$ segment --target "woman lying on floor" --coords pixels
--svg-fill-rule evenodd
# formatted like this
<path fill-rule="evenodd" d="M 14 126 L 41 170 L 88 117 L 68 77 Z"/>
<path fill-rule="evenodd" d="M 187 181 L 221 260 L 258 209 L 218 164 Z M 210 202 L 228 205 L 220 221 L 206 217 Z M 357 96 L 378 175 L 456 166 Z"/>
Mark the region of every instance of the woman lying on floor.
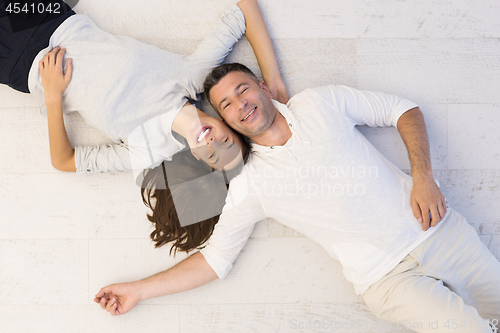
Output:
<path fill-rule="evenodd" d="M 244 138 L 217 119 L 211 117 L 188 103 L 188 98 L 195 99 L 202 90 L 203 81 L 212 68 L 220 64 L 238 39 L 245 33 L 257 57 L 264 78 L 277 101 L 286 102 L 288 97 L 279 72 L 271 41 L 256 0 L 242 0 L 226 10 L 212 32 L 201 42 L 193 54 L 187 57 L 169 52 L 124 36 L 115 36 L 103 31 L 85 14 L 77 14 L 63 1 L 43 1 L 44 7 L 59 8 L 59 13 L 8 14 L 5 2 L 0 0 L 0 82 L 22 92 L 31 93 L 38 101 L 42 110 L 47 112 L 51 160 L 54 167 L 62 171 L 85 173 L 132 171 L 138 184 L 144 179 L 141 193 L 144 203 L 154 211 L 149 217 L 156 229 L 150 234 L 157 247 L 173 241 L 172 249 L 186 251 L 196 249 L 209 238 L 224 204 L 229 180 L 238 173 L 243 162 L 248 158 L 249 147 Z M 63 113 L 78 111 L 87 122 L 112 139 L 114 144 L 103 144 L 96 146 L 72 147 L 64 125 Z M 185 148 L 184 141 L 191 148 L 174 157 Z"/>

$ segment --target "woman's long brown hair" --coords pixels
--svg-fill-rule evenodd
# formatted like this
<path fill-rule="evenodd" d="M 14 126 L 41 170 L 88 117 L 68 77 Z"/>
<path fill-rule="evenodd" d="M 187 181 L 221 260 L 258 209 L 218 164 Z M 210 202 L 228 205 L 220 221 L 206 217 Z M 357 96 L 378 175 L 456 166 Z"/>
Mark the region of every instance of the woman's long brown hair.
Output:
<path fill-rule="evenodd" d="M 171 161 L 165 161 L 157 167 L 145 172 L 141 188 L 141 194 L 143 202 L 153 213 L 147 214 L 148 220 L 153 223 L 154 229 L 149 236 L 155 244 L 155 249 L 172 242 L 169 254 L 174 254 L 178 251 L 188 252 L 203 248 L 203 244 L 210 238 L 224 206 L 228 186 L 215 181 L 209 177 L 203 177 L 213 171 L 211 167 L 193 157 L 191 152 L 187 150 L 174 155 Z M 201 212 L 208 209 L 214 212 L 215 216 L 198 222 L 182 226 L 179 217 L 190 211 L 196 211 Z M 243 162 L 246 163 L 250 152 L 250 147 L 246 138 L 240 137 L 243 144 Z M 241 172 L 241 166 L 225 173 L 224 177 L 229 180 Z M 193 197 L 197 198 L 196 203 L 191 202 Z M 219 188 L 224 185 L 223 191 Z M 189 183 L 189 186 L 182 186 Z"/>

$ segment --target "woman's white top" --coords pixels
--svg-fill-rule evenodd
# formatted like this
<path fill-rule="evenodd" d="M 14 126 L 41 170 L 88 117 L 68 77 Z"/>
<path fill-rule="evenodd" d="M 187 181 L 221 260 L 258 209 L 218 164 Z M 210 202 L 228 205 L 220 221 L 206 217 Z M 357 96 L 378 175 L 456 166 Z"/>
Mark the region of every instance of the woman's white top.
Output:
<path fill-rule="evenodd" d="M 116 36 L 101 30 L 86 14 L 77 14 L 70 17 L 57 28 L 50 39 L 49 46 L 37 55 L 30 70 L 28 85 L 30 91 L 45 112 L 44 92 L 38 64 L 45 54 L 58 45 L 66 49 L 64 68 L 67 58 L 72 58 L 73 68 L 72 79 L 63 95 L 63 112 L 79 112 L 88 123 L 113 140 L 115 144 L 104 144 L 93 147 L 75 147 L 75 161 L 78 172 L 90 173 L 141 170 L 158 165 L 164 160 L 170 160 L 173 154 L 184 148 L 183 144 L 174 138 L 171 129 L 173 120 L 189 98 L 194 99 L 202 92 L 204 79 L 213 68 L 222 62 L 234 44 L 245 32 L 245 22 L 243 14 L 237 5 L 232 5 L 223 14 L 213 30 L 200 44 L 194 53 L 187 57 L 169 52 L 124 36 Z"/>

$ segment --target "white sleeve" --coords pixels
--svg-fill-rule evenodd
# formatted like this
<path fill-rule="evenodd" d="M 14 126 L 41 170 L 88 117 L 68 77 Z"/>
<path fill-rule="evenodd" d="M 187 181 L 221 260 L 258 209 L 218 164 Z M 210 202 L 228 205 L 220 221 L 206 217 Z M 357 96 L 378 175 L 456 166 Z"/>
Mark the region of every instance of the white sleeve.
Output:
<path fill-rule="evenodd" d="M 265 218 L 266 216 L 260 200 L 255 190 L 246 185 L 246 176 L 241 174 L 232 180 L 230 186 L 227 199 L 218 223 L 216 225 L 213 233 L 206 247 L 200 250 L 209 264 L 221 280 L 225 278 L 233 266 L 233 263 L 246 243 L 251 234 L 254 227 L 255 223 Z"/>
<path fill-rule="evenodd" d="M 329 85 L 329 86 L 313 89 L 320 97 L 325 106 L 337 111 L 346 117 L 352 122 L 357 125 L 367 125 L 373 127 L 385 127 L 392 126 L 397 127 L 397 121 L 402 114 L 418 105 L 408 100 L 398 96 L 384 93 L 360 90 L 344 86 L 339 86 Z"/>
<path fill-rule="evenodd" d="M 235 4 L 225 10 L 215 27 L 211 32 L 198 46 L 194 53 L 185 58 L 185 67 L 187 71 L 186 75 L 187 81 L 186 88 L 188 92 L 188 96 L 193 99 L 196 99 L 196 94 L 203 92 L 203 84 L 206 77 L 214 67 L 220 65 L 231 50 L 233 46 L 243 35 L 246 29 L 244 15 L 238 6 Z"/>
<path fill-rule="evenodd" d="M 111 172 L 129 172 L 133 171 L 137 168 L 146 169 L 151 163 L 147 151 L 140 151 L 140 149 L 130 147 L 124 144 L 101 144 L 96 146 L 79 146 L 75 147 L 75 160 L 76 172 L 89 174 Z M 145 162 L 140 167 L 135 163 L 131 163 L 131 159 L 141 159 Z"/>

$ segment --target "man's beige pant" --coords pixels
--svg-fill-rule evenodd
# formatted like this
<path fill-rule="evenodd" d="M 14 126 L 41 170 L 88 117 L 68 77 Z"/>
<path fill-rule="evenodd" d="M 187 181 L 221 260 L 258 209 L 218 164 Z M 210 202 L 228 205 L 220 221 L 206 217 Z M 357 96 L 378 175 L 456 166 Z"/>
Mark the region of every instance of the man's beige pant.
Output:
<path fill-rule="evenodd" d="M 452 210 L 440 229 L 410 253 L 398 266 L 368 289 L 363 296 L 365 301 L 374 314 L 383 319 L 420 332 L 493 332 L 486 320 L 487 318 L 499 327 L 500 315 L 500 263 L 480 240 L 474 228 L 469 225 L 463 216 Z"/>

